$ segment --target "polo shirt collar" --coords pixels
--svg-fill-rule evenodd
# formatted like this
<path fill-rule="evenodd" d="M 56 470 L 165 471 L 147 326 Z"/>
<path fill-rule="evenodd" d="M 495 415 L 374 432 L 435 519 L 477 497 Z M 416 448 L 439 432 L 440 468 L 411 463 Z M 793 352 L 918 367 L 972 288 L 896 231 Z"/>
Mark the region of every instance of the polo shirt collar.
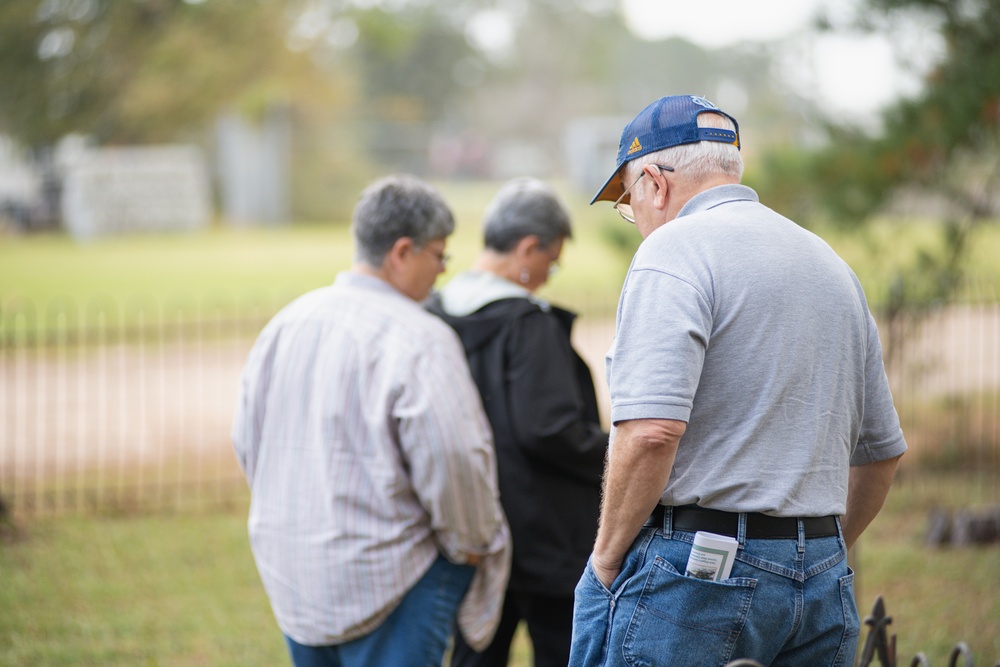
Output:
<path fill-rule="evenodd" d="M 677 218 L 711 209 L 717 206 L 737 201 L 747 201 L 758 203 L 759 199 L 757 194 L 753 189 L 741 184 L 728 184 L 714 187 L 697 194 L 688 201 L 677 214 Z"/>

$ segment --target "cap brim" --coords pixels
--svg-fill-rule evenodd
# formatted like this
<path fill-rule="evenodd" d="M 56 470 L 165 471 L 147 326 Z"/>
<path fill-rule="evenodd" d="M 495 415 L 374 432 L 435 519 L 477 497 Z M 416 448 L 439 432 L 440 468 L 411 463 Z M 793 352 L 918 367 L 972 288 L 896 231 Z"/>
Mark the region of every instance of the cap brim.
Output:
<path fill-rule="evenodd" d="M 620 165 L 611 175 L 591 201 L 591 205 L 599 201 L 609 201 L 613 202 L 618 200 L 624 192 L 624 188 L 618 176 Z"/>

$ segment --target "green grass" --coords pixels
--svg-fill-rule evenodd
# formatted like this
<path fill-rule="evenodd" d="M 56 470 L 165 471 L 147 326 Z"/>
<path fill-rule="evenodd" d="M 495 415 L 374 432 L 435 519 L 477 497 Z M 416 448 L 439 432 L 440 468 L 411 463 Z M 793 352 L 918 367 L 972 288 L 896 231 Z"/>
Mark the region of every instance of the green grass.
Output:
<path fill-rule="evenodd" d="M 99 312 L 112 319 L 169 319 L 173 312 L 198 315 L 243 314 L 255 308 L 265 317 L 298 294 L 332 281 L 337 272 L 350 266 L 353 251 L 346 220 L 274 228 L 242 229 L 218 226 L 199 233 L 138 235 L 105 239 L 79 244 L 62 234 L 0 237 L 0 326 L 50 329 L 67 326 L 65 319 L 83 321 Z M 632 249 L 639 241 L 638 234 L 607 205 L 588 206 L 586 196 L 565 186 L 558 188 L 574 219 L 574 239 L 566 245 L 560 271 L 539 294 L 589 316 L 605 317 L 613 312 Z M 921 252 L 932 252 L 940 243 L 940 230 L 930 222 L 903 226 L 884 222 L 864 231 L 849 233 L 831 228 L 816 230 L 856 269 L 875 307 L 884 299 L 893 273 L 913 265 Z M 481 247 L 480 221 L 483 208 L 496 190 L 494 183 L 441 183 L 440 187 L 456 213 L 457 229 L 448 246 L 454 260 L 441 281 L 472 263 Z M 1000 225 L 983 226 L 973 240 L 969 271 L 994 298 L 1000 291 Z"/>
<path fill-rule="evenodd" d="M 298 227 L 283 229 L 213 229 L 202 233 L 178 235 L 149 235 L 114 238 L 82 245 L 63 235 L 44 235 L 0 240 L 0 301 L 8 318 L 24 303 L 34 304 L 39 319 L 46 317 L 50 305 L 68 302 L 80 309 L 80 316 L 109 300 L 126 309 L 131 304 L 169 308 L 175 303 L 187 308 L 220 303 L 228 310 L 239 308 L 243 302 L 260 301 L 270 304 L 332 281 L 337 270 L 350 264 L 350 244 L 345 229 L 330 226 L 326 228 Z"/>
<path fill-rule="evenodd" d="M 0 665 L 276 665 L 285 660 L 284 647 L 263 592 L 247 544 L 244 516 L 231 513 L 166 517 L 76 518 L 40 521 L 29 526 L 23 539 L 0 547 L 0 660 Z"/>
<path fill-rule="evenodd" d="M 901 275 L 912 283 L 928 280 L 927 260 L 932 265 L 940 265 L 945 255 L 944 248 L 947 229 L 935 220 L 897 220 L 881 219 L 854 232 L 825 226 L 812 230 L 825 239 L 855 271 L 874 309 L 883 306 L 893 282 Z M 958 299 L 977 301 L 995 301 L 1000 290 L 1000 226 L 1000 220 L 980 226 L 968 239 L 967 252 L 961 266 L 965 273 L 966 285 L 958 291 Z M 910 293 L 919 292 L 918 285 L 910 284 Z"/>
<path fill-rule="evenodd" d="M 81 319 L 110 302 L 118 305 L 114 313 L 144 313 L 147 318 L 177 308 L 199 313 L 220 309 L 227 315 L 259 303 L 270 312 L 302 292 L 330 283 L 337 272 L 350 267 L 353 251 L 347 220 L 328 223 L 252 229 L 217 227 L 198 233 L 138 235 L 104 239 L 81 244 L 62 234 L 0 237 L 0 313 L 10 325 L 26 309 L 34 309 L 33 324 L 45 330 L 59 325 L 54 320 L 66 305 Z M 629 259 L 605 242 L 602 229 L 610 220 L 608 211 L 574 205 L 575 239 L 566 245 L 560 272 L 540 295 L 587 308 L 589 304 L 614 305 Z M 447 248 L 454 259 L 440 282 L 472 263 L 481 248 L 480 213 L 496 187 L 490 183 L 441 186 L 455 209 L 457 228 Z"/>
<path fill-rule="evenodd" d="M 931 509 L 1000 508 L 1000 479 L 988 473 L 979 475 L 911 473 L 904 466 L 883 510 L 863 537 L 855 555 L 859 561 L 856 588 L 862 619 L 869 613 L 876 596 L 882 595 L 893 622 L 889 631 L 896 634 L 899 664 L 906 664 L 919 651 L 924 652 L 932 665 L 946 665 L 950 649 L 959 641 L 965 641 L 972 649 L 977 665 L 991 665 L 1000 660 L 1000 555 L 1000 544 L 963 548 L 925 546 L 923 542 Z"/>
<path fill-rule="evenodd" d="M 21 528 L 22 537 L 0 543 L 0 666 L 45 665 L 244 665 L 248 667 L 287 664 L 281 639 L 253 564 L 245 532 L 245 498 L 237 511 L 169 516 L 71 517 L 40 519 Z M 857 591 L 862 619 L 868 614 L 877 595 L 883 595 L 893 621 L 889 631 L 898 635 L 900 664 L 907 664 L 916 651 L 923 651 L 934 665 L 944 665 L 951 647 L 960 640 L 968 643 L 982 666 L 1000 659 L 1000 550 L 995 546 L 961 549 L 930 549 L 921 544 L 928 511 L 934 506 L 957 507 L 1000 503 L 1000 486 L 995 478 L 948 475 L 909 477 L 905 470 L 884 509 L 863 538 L 856 553 L 858 568 Z M 530 646 L 522 633 L 517 640 L 511 666 L 530 666 Z"/>

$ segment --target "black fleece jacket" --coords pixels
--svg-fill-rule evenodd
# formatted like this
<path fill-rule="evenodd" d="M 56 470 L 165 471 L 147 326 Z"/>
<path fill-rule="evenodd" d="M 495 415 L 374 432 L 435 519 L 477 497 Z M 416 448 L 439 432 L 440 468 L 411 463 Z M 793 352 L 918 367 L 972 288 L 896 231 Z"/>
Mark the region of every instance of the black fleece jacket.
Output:
<path fill-rule="evenodd" d="M 571 346 L 570 335 L 575 314 L 555 307 L 546 310 L 527 298 L 507 298 L 492 302 L 471 314 L 457 318 L 444 312 L 439 299 L 433 296 L 426 307 L 453 327 L 461 339 L 494 434 L 501 500 L 511 527 L 514 548 L 510 588 L 556 596 L 572 596 L 593 546 L 599 512 L 601 480 L 609 435 L 601 429 L 593 380 L 587 365 Z"/>

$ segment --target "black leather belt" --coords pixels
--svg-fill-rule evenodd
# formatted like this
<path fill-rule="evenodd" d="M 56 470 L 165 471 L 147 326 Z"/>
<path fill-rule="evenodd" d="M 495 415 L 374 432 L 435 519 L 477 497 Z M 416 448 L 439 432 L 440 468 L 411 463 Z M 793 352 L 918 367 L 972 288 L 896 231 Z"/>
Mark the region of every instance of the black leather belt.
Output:
<path fill-rule="evenodd" d="M 839 532 L 835 516 L 797 518 L 793 517 L 775 517 L 758 513 L 746 513 L 746 539 L 798 539 L 798 521 L 803 523 L 804 534 L 806 538 L 837 536 Z M 739 513 L 721 511 L 691 505 L 672 508 L 672 531 L 692 532 L 703 531 L 736 537 L 738 532 Z M 665 506 L 657 505 L 653 512 L 649 524 L 663 526 Z"/>

